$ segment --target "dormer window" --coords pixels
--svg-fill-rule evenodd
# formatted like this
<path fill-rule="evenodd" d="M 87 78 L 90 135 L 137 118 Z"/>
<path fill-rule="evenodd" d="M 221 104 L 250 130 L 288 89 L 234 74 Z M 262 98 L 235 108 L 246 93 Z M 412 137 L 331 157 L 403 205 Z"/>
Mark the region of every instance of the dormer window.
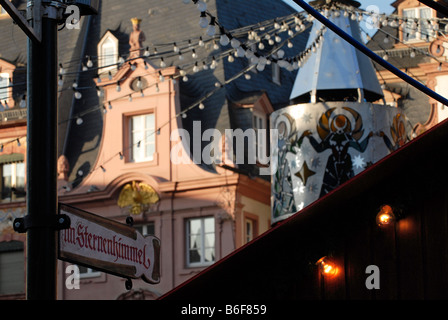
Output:
<path fill-rule="evenodd" d="M 411 8 L 403 9 L 403 17 L 406 21 L 403 28 L 403 41 L 408 42 L 425 41 L 429 41 L 431 34 L 431 26 L 432 10 L 427 7 L 420 7 L 416 8 Z"/>
<path fill-rule="evenodd" d="M 100 69 L 99 72 L 102 73 L 111 69 L 115 68 L 118 61 L 118 39 L 108 30 L 101 40 L 98 45 L 98 65 Z"/>

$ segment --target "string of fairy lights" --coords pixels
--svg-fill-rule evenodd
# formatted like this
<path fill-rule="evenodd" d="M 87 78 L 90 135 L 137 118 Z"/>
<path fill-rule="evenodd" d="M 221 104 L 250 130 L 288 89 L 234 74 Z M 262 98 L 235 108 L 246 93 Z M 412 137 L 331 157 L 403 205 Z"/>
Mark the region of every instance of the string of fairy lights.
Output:
<path fill-rule="evenodd" d="M 198 27 L 204 29 L 204 36 L 188 39 L 182 39 L 167 43 L 153 43 L 138 52 L 130 52 L 128 56 L 112 57 L 115 61 L 106 65 L 102 61 L 109 61 L 111 57 L 105 55 L 89 56 L 59 63 L 58 93 L 72 89 L 75 100 L 83 99 L 82 91 L 96 89 L 101 101 L 104 90 L 97 86 L 78 86 L 87 77 L 93 77 L 99 85 L 104 78 L 111 80 L 114 72 L 127 64 L 132 68 L 137 67 L 133 62 L 138 59 L 143 59 L 146 69 L 154 69 L 139 77 L 158 76 L 157 81 L 145 86 L 141 85 L 140 91 L 125 95 L 100 103 L 60 121 L 60 125 L 74 120 L 77 125 L 83 125 L 83 117 L 92 112 L 106 112 L 113 109 L 112 104 L 118 100 L 127 99 L 131 102 L 134 95 L 144 96 L 146 91 L 152 88 L 157 92 L 160 83 L 167 80 L 161 71 L 170 64 L 178 69 L 177 75 L 169 77 L 168 81 L 189 81 L 189 75 L 198 73 L 202 70 L 215 69 L 225 58 L 229 63 L 239 59 L 247 59 L 248 65 L 239 72 L 222 83 L 216 81 L 215 88 L 206 93 L 188 106 L 184 106 L 180 112 L 141 139 L 128 147 L 130 149 L 158 132 L 177 117 L 185 118 L 190 110 L 194 108 L 204 109 L 204 101 L 233 81 L 243 76 L 250 81 L 250 71 L 255 69 L 262 73 L 266 66 L 275 63 L 280 67 L 291 72 L 297 70 L 321 44 L 325 27 L 319 30 L 314 42 L 304 50 L 295 55 L 286 57 L 283 48 L 293 48 L 293 39 L 305 31 L 312 25 L 314 18 L 304 12 L 295 13 L 287 16 L 268 20 L 228 31 L 216 17 L 207 10 L 207 4 L 201 0 L 181 0 L 185 5 L 194 4 L 199 12 L 199 20 Z M 426 51 L 385 31 L 381 26 L 389 26 L 408 36 L 412 36 L 418 33 L 421 37 L 425 36 L 427 41 L 439 36 L 442 42 L 447 40 L 448 26 L 448 19 L 435 17 L 427 18 L 402 17 L 396 14 L 381 14 L 336 3 L 322 6 L 319 10 L 326 17 L 343 15 L 351 19 L 378 27 L 378 30 L 386 35 L 384 43 L 391 40 L 405 44 L 409 49 L 410 56 L 414 57 L 416 52 L 427 55 L 441 64 L 446 63 Z M 123 159 L 124 150 L 121 150 L 92 169 L 90 173 L 100 169 L 105 171 L 106 164 L 116 157 Z M 19 143 L 26 135 L 1 143 L 0 153 L 7 144 Z M 117 82 L 100 85 L 102 87 L 115 85 L 118 93 L 122 90 L 120 84 L 127 78 L 120 78 Z M 13 83 L 9 78 L 9 84 L 0 88 L 2 90 L 24 85 L 27 83 Z M 0 112 L 13 107 L 7 105 L 7 101 L 0 101 Z M 24 95 L 19 103 L 19 108 L 27 108 Z M 80 65 L 80 70 L 67 72 L 71 67 Z M 383 57 L 387 60 L 387 49 Z"/>

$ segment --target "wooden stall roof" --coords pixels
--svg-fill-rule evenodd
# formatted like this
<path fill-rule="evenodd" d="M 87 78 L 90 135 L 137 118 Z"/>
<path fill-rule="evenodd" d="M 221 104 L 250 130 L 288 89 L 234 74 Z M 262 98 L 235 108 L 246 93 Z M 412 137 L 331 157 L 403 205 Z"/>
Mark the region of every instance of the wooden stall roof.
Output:
<path fill-rule="evenodd" d="M 338 188 L 214 264 L 184 283 L 162 296 L 160 300 L 186 300 L 259 299 L 263 300 L 320 299 L 425 299 L 448 297 L 448 227 L 447 210 L 448 122 L 444 121 L 368 168 Z M 403 218 L 388 230 L 375 225 L 375 217 L 380 206 L 386 203 L 403 210 Z M 341 273 L 333 279 L 326 279 L 318 271 L 314 263 L 321 257 L 331 255 L 339 265 Z M 381 269 L 381 290 L 366 289 L 366 267 L 373 264 Z"/>

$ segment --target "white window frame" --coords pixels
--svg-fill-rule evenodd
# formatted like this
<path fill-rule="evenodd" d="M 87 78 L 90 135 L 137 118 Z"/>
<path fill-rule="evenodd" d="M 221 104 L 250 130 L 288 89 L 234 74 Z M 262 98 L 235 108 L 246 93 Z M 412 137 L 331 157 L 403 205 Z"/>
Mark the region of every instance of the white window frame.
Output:
<path fill-rule="evenodd" d="M 278 63 L 273 63 L 271 64 L 272 68 L 272 80 L 275 84 L 280 85 L 281 85 L 281 69 Z"/>
<path fill-rule="evenodd" d="M 260 158 L 259 154 L 258 139 L 258 131 L 259 129 L 263 129 L 267 130 L 267 119 L 266 114 L 264 114 L 260 112 L 255 109 L 253 109 L 252 114 L 252 120 L 253 128 L 255 131 L 255 153 L 258 159 Z M 268 147 L 269 145 L 267 140 L 269 139 L 269 138 L 266 131 L 265 142 L 264 140 L 265 145 L 264 149 L 266 153 L 269 153 Z M 266 158 L 267 154 L 263 156 Z"/>
<path fill-rule="evenodd" d="M 200 217 L 190 218 L 186 219 L 186 238 L 185 236 L 186 244 L 186 263 L 187 267 L 197 267 L 208 266 L 212 264 L 216 261 L 216 236 L 215 219 L 211 215 L 206 217 Z M 200 262 L 190 262 L 190 245 L 191 241 L 190 222 L 194 220 L 199 220 L 201 224 L 200 232 L 199 237 L 201 247 L 200 248 Z M 212 219 L 213 223 L 213 232 L 205 232 L 205 220 L 209 220 L 207 219 Z M 213 261 L 205 261 L 205 250 L 213 248 Z M 206 246 L 205 244 L 206 234 L 213 234 L 213 246 Z"/>
<path fill-rule="evenodd" d="M 247 243 L 253 240 L 254 239 L 254 235 L 255 221 L 251 219 L 246 217 L 245 220 L 245 243 Z"/>
<path fill-rule="evenodd" d="M 81 279 L 85 279 L 99 277 L 101 276 L 101 272 L 87 267 L 86 272 L 81 272 L 81 268 L 80 270 L 79 277 Z M 79 265 L 78 267 L 80 267 Z"/>
<path fill-rule="evenodd" d="M 150 221 L 145 224 L 136 225 L 135 227 L 143 236 L 150 235 L 154 235 L 155 233 L 155 223 L 152 221 Z M 151 225 L 154 230 L 154 234 L 149 232 L 148 230 Z"/>
<path fill-rule="evenodd" d="M 433 13 L 431 8 L 427 7 L 416 7 L 412 8 L 404 8 L 402 14 L 403 18 L 418 19 L 420 22 L 416 31 L 415 29 L 415 34 L 410 38 L 408 39 L 406 30 L 407 26 L 410 22 L 406 23 L 405 27 L 404 27 L 402 32 L 403 36 L 403 42 L 408 43 L 424 41 L 428 40 L 429 41 L 430 41 L 432 37 L 430 36 L 429 29 L 428 30 L 428 36 L 426 33 L 422 35 L 422 23 L 426 23 L 426 21 L 422 20 L 421 17 L 421 11 L 426 10 L 430 11 L 430 17 L 428 18 L 423 18 L 426 19 L 431 19 Z M 407 17 L 405 16 L 405 12 L 414 12 L 414 16 L 412 17 Z"/>
<path fill-rule="evenodd" d="M 17 165 L 20 164 L 23 166 L 23 177 L 25 180 L 26 171 L 26 167 L 24 162 L 13 162 L 11 163 L 5 163 L 1 164 L 1 188 L 2 195 L 3 193 L 3 181 L 4 175 L 3 177 L 4 166 L 9 165 L 11 165 L 11 179 L 10 188 L 16 188 L 17 186 L 18 170 Z M 15 199 L 13 196 L 13 198 L 7 197 L 3 198 L 3 195 L 0 198 L 1 201 L 11 201 Z"/>
<path fill-rule="evenodd" d="M 128 123 L 130 150 L 130 161 L 135 163 L 152 161 L 155 159 L 156 151 L 156 127 L 155 112 L 150 112 L 148 113 L 140 114 L 128 116 Z M 136 129 L 133 126 L 134 119 L 138 119 L 137 118 L 144 119 L 141 121 L 144 127 Z M 146 117 L 151 115 L 153 119 L 152 124 L 152 128 L 146 128 Z M 146 149 L 151 147 L 149 146 L 153 145 L 154 153 L 150 156 L 146 156 Z M 136 137 L 137 133 L 140 133 L 143 132 L 141 140 Z M 138 151 L 139 153 L 135 152 Z"/>
<path fill-rule="evenodd" d="M 99 42 L 97 50 L 98 54 L 98 61 L 99 73 L 103 73 L 112 69 L 117 69 L 118 56 L 119 52 L 118 51 L 118 40 L 109 30 Z M 105 46 L 110 48 L 113 50 L 112 57 L 112 61 L 106 61 L 106 59 L 111 57 L 105 57 L 104 52 Z"/>
<path fill-rule="evenodd" d="M 0 79 L 1 77 L 0 84 L 0 101 L 2 101 L 9 100 L 10 92 L 10 87 L 9 89 L 10 81 L 9 83 L 10 75 L 7 73 L 0 73 Z M 5 80 L 6 84 L 2 84 Z"/>

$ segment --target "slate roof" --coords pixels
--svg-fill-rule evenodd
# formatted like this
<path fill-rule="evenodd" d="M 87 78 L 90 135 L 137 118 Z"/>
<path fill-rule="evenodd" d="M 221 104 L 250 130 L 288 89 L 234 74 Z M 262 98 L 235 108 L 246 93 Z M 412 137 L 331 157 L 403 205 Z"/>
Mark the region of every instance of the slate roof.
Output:
<path fill-rule="evenodd" d="M 119 41 L 119 55 L 126 57 L 129 52 L 128 38 L 132 30 L 130 18 L 137 17 L 142 18 L 141 27 L 146 36 L 145 46 L 149 47 L 151 51 L 158 46 L 165 48 L 167 44 L 185 40 L 178 46 L 188 47 L 187 40 L 197 41 L 205 32 L 198 26 L 199 12 L 193 3 L 186 5 L 179 1 L 133 0 L 132 3 L 116 0 L 105 0 L 100 2 L 99 15 L 82 17 L 80 29 L 62 29 L 58 34 L 59 63 L 63 64 L 65 71 L 63 86 L 59 88 L 59 141 L 58 154 L 64 154 L 68 159 L 70 166 L 69 179 L 75 187 L 85 177 L 78 175 L 79 169 L 85 173 L 92 169 L 99 151 L 103 122 L 102 113 L 100 107 L 103 103 L 97 96 L 93 79 L 97 73 L 95 67 L 87 71 L 80 71 L 86 56 L 97 57 L 97 45 L 101 38 L 107 31 L 111 31 Z M 275 109 L 288 105 L 288 97 L 297 71 L 289 72 L 282 70 L 280 86 L 272 81 L 271 67 L 262 72 L 258 73 L 251 72 L 252 79 L 248 81 L 243 76 L 220 90 L 204 101 L 207 110 L 192 109 L 183 123 L 186 129 L 191 128 L 193 120 L 201 120 L 202 131 L 213 127 L 222 131 L 238 124 L 230 118 L 235 115 L 229 112 L 229 102 L 238 101 L 253 93 L 266 92 Z M 256 0 L 212 0 L 207 2 L 207 11 L 216 16 L 220 24 L 228 31 L 245 26 L 295 13 L 296 12 L 282 1 Z M 188 75 L 189 81 L 180 83 L 181 104 L 184 109 L 215 88 L 215 82 L 223 83 L 247 66 L 247 59 L 235 59 L 235 62 L 221 61 L 216 69 L 204 71 Z M 23 68 L 22 76 L 25 75 L 27 55 L 26 51 L 27 41 L 25 36 L 18 26 L 14 25 L 10 18 L 0 19 L 0 31 L 2 38 L 1 58 Z M 285 56 L 294 56 L 304 48 L 308 36 L 306 32 L 293 40 L 294 48 L 285 49 Z M 210 59 L 216 53 L 208 43 L 199 55 Z M 75 80 L 83 98 L 79 100 L 74 99 L 72 85 Z M 20 9 L 24 10 L 27 3 L 23 0 L 17 0 L 14 4 Z M 238 115 L 239 119 L 248 125 L 252 115 L 245 112 L 245 120 Z M 165 59 L 168 66 L 176 62 L 178 56 L 174 55 L 171 59 Z M 185 55 L 184 64 L 193 63 L 190 53 Z M 76 115 L 81 115 L 83 120 L 82 126 L 76 124 Z M 18 91 L 26 92 L 25 84 Z M 156 56 L 152 61 L 156 65 L 158 61 Z"/>

